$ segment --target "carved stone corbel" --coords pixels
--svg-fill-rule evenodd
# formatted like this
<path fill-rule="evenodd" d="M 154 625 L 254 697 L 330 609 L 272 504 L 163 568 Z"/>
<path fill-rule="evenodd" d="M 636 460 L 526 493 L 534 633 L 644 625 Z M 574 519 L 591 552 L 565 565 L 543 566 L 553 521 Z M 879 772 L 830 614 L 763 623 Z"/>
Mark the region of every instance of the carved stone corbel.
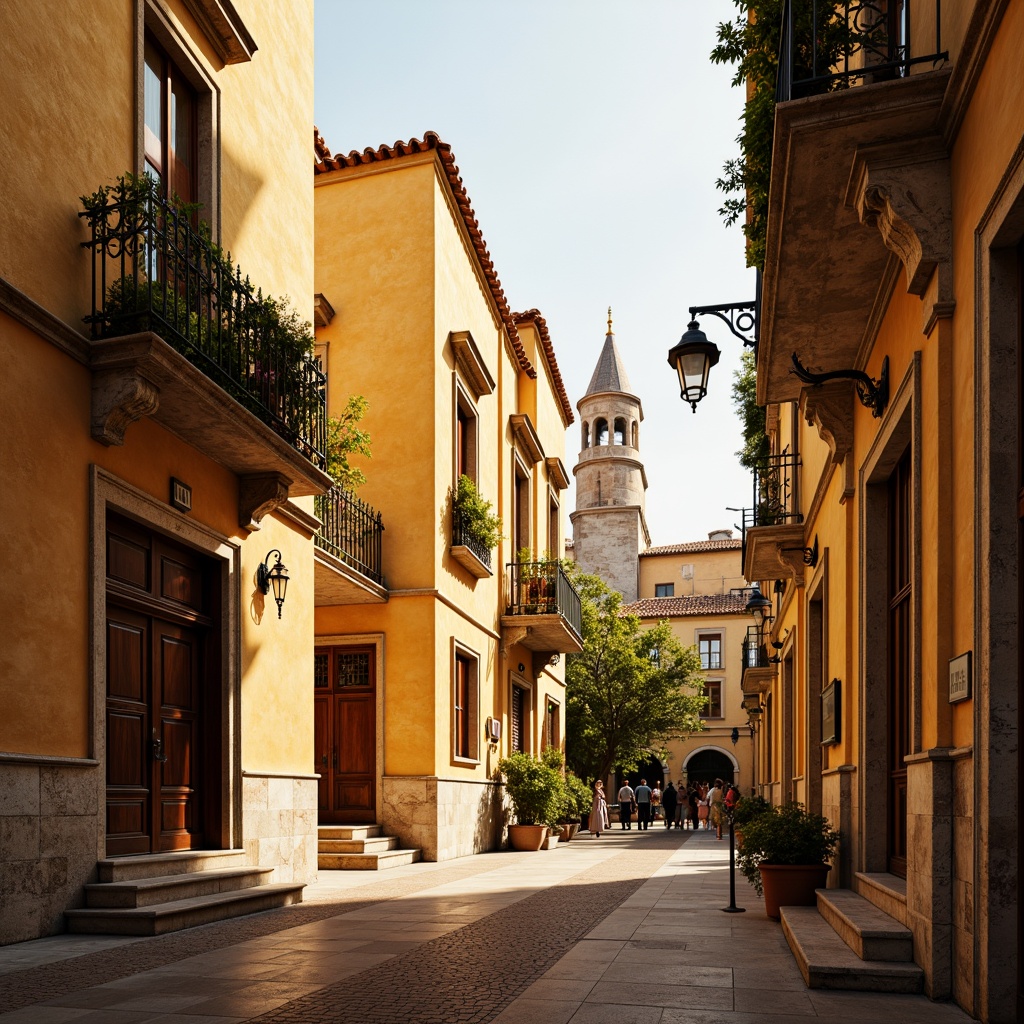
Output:
<path fill-rule="evenodd" d="M 261 521 L 267 514 L 284 505 L 288 499 L 290 480 L 282 474 L 276 473 L 241 475 L 239 482 L 239 524 L 251 532 L 261 529 Z"/>
<path fill-rule="evenodd" d="M 801 397 L 802 410 L 807 423 L 815 427 L 819 436 L 829 447 L 831 465 L 840 469 L 844 474 L 841 502 L 848 500 L 854 493 L 853 471 L 851 454 L 853 447 L 853 428 L 855 385 L 852 381 L 833 381 L 825 384 L 804 388 Z"/>
<path fill-rule="evenodd" d="M 502 627 L 501 654 L 503 657 L 507 657 L 509 648 L 523 639 L 530 631 L 530 627 L 523 625 Z"/>
<path fill-rule="evenodd" d="M 955 303 L 952 278 L 951 197 L 948 154 L 941 139 L 914 139 L 898 143 L 859 149 L 855 158 L 848 199 L 855 208 L 862 223 L 877 227 L 886 246 L 904 264 L 908 292 L 926 300 L 923 324 L 933 324 L 936 318 L 951 316 Z M 929 283 L 937 272 L 937 287 L 929 289 Z"/>
<path fill-rule="evenodd" d="M 91 418 L 90 430 L 92 438 L 107 446 L 120 446 L 124 444 L 124 437 L 127 427 L 141 418 L 155 413 L 159 405 L 159 388 L 133 370 L 119 368 L 95 372 L 92 377 Z"/>

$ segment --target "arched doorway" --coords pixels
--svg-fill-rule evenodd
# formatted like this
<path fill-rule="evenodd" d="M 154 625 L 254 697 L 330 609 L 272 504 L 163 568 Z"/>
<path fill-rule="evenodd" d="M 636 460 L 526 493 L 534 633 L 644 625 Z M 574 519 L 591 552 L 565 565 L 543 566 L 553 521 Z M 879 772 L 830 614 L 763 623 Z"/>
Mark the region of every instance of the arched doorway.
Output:
<path fill-rule="evenodd" d="M 713 747 L 706 747 L 692 753 L 685 761 L 684 768 L 688 782 L 713 782 L 716 778 L 731 784 L 736 781 L 737 767 L 735 760 L 726 751 Z"/>

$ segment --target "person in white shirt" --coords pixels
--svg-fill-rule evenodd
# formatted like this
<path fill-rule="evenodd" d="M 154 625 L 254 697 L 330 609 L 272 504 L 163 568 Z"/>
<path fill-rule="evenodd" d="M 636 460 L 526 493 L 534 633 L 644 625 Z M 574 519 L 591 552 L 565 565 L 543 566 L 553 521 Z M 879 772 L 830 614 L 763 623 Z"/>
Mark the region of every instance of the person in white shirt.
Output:
<path fill-rule="evenodd" d="M 618 799 L 620 811 L 620 821 L 622 829 L 631 829 L 631 823 L 632 807 L 635 795 L 627 780 L 619 790 L 617 799 Z"/>

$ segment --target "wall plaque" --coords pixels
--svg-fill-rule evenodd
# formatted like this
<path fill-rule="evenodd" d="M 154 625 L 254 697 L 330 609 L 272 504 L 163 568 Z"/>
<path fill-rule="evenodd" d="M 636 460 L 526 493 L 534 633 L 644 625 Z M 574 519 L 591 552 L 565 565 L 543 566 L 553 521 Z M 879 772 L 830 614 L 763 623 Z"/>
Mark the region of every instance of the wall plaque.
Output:
<path fill-rule="evenodd" d="M 972 696 L 972 652 L 969 651 L 954 658 L 949 661 L 949 688 L 948 703 L 954 703 L 968 699 Z"/>

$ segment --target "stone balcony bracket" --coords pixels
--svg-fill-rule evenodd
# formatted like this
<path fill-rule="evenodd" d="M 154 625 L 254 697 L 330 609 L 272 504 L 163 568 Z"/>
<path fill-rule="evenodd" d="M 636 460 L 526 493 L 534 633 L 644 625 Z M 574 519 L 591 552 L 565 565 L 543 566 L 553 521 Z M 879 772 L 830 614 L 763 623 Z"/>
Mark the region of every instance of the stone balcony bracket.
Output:
<path fill-rule="evenodd" d="M 741 685 L 741 689 L 744 695 L 764 694 L 770 691 L 775 675 L 775 665 L 765 667 L 749 668 L 744 669 Z"/>
<path fill-rule="evenodd" d="M 948 153 L 940 137 L 907 139 L 874 146 L 859 147 L 854 158 L 847 193 L 847 203 L 855 209 L 861 223 L 877 227 L 886 247 L 899 258 L 905 269 L 908 292 L 924 299 L 923 329 L 928 328 L 940 317 L 951 316 L 955 301 L 953 293 L 951 224 L 952 210 Z M 936 287 L 929 288 L 933 275 L 937 276 Z"/>
<path fill-rule="evenodd" d="M 770 580 L 784 578 L 792 581 L 799 587 L 803 586 L 806 566 L 804 559 L 805 542 L 804 527 L 801 523 L 785 523 L 780 525 L 752 527 L 746 531 L 746 555 L 744 567 L 745 578 L 749 580 Z"/>
<path fill-rule="evenodd" d="M 241 525 L 251 533 L 260 529 L 262 519 L 268 514 L 287 503 L 291 481 L 280 473 L 271 472 L 267 473 L 245 475 L 239 478 L 239 520 Z"/>
<path fill-rule="evenodd" d="M 843 474 L 843 490 L 839 501 L 843 503 L 853 496 L 855 485 L 851 454 L 853 447 L 853 427 L 856 387 L 854 381 L 832 381 L 824 384 L 805 388 L 801 394 L 801 410 L 808 424 L 814 426 L 820 438 L 827 444 L 830 454 L 829 466 L 838 468 Z"/>

